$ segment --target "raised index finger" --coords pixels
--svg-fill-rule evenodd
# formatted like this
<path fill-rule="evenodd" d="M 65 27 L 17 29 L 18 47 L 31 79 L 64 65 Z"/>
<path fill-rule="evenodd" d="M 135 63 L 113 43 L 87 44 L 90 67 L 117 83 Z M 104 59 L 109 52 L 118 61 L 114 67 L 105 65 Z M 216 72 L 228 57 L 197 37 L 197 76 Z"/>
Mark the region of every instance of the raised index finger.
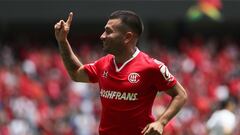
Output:
<path fill-rule="evenodd" d="M 70 12 L 67 20 L 66 23 L 70 26 L 72 21 L 73 15 L 73 14 L 74 13 Z"/>

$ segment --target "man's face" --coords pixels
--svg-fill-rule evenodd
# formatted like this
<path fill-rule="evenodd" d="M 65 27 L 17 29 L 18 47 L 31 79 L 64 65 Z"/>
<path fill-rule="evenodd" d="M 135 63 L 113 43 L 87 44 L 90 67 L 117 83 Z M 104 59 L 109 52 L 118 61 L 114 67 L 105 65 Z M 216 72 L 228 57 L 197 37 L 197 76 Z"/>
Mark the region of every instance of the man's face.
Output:
<path fill-rule="evenodd" d="M 121 21 L 120 19 L 110 19 L 107 23 L 105 27 L 105 31 L 103 33 L 100 38 L 103 42 L 103 49 L 105 52 L 115 55 L 113 54 L 118 54 L 122 49 L 124 45 L 124 35 L 122 31 L 120 31 Z"/>

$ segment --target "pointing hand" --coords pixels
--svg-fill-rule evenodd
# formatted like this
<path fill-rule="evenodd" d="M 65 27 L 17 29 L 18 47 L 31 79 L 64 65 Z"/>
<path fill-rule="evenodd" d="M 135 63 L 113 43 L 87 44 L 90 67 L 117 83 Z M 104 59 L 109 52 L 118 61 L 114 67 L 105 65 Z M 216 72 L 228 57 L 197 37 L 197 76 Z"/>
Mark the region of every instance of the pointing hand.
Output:
<path fill-rule="evenodd" d="M 54 25 L 55 35 L 57 41 L 60 42 L 65 41 L 67 40 L 67 36 L 69 32 L 70 28 L 72 22 L 73 14 L 74 13 L 70 12 L 68 18 L 66 22 L 63 20 L 61 20 Z"/>

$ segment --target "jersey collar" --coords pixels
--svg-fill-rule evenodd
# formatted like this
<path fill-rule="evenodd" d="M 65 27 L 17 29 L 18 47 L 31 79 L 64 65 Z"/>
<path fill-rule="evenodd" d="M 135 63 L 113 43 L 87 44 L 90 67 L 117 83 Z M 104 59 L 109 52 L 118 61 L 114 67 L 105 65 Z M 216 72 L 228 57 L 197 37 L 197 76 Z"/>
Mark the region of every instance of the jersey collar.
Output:
<path fill-rule="evenodd" d="M 122 67 L 121 65 L 119 69 L 116 63 L 115 58 L 114 56 L 113 60 L 116 71 L 117 72 L 121 71 L 124 66 L 125 68 L 125 65 L 135 58 L 139 53 L 140 51 L 136 46 L 136 50 L 132 56 L 132 57 L 122 64 Z"/>

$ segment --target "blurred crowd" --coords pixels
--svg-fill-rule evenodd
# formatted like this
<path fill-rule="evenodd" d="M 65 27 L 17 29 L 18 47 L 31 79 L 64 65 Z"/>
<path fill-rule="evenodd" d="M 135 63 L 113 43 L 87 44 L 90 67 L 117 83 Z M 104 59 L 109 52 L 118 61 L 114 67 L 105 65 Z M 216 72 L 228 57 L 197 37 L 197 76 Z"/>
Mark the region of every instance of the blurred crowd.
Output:
<path fill-rule="evenodd" d="M 0 43 L 0 123 L 0 135 L 97 135 L 99 122 L 101 114 L 101 105 L 99 97 L 98 85 L 94 84 L 78 83 L 71 81 L 65 69 L 55 42 L 46 43 L 42 45 L 36 42 L 28 42 L 24 43 L 14 42 L 7 42 L 5 43 Z M 143 51 L 160 60 L 166 64 L 173 75 L 181 82 L 188 92 L 189 98 L 187 103 L 181 111 L 167 126 L 165 131 L 165 135 L 207 135 L 207 131 L 206 124 L 212 113 L 219 109 L 220 102 L 230 97 L 236 99 L 236 101 L 240 100 L 240 43 L 236 40 L 229 38 L 204 38 L 200 36 L 196 36 L 192 38 L 182 37 L 176 45 L 170 48 L 156 39 L 147 40 L 147 45 L 142 44 L 139 48 L 143 46 L 148 46 Z M 82 62 L 87 63 L 92 62 L 103 55 L 100 44 L 91 44 L 87 43 L 83 43 L 75 44 L 73 47 Z M 156 117 L 161 114 L 165 107 L 168 105 L 169 97 L 163 93 L 158 93 L 154 105 L 153 112 Z M 233 111 L 237 119 L 237 125 L 240 125 L 240 103 L 236 102 L 236 109 Z M 235 128 L 233 135 L 240 135 L 240 129 Z"/>

